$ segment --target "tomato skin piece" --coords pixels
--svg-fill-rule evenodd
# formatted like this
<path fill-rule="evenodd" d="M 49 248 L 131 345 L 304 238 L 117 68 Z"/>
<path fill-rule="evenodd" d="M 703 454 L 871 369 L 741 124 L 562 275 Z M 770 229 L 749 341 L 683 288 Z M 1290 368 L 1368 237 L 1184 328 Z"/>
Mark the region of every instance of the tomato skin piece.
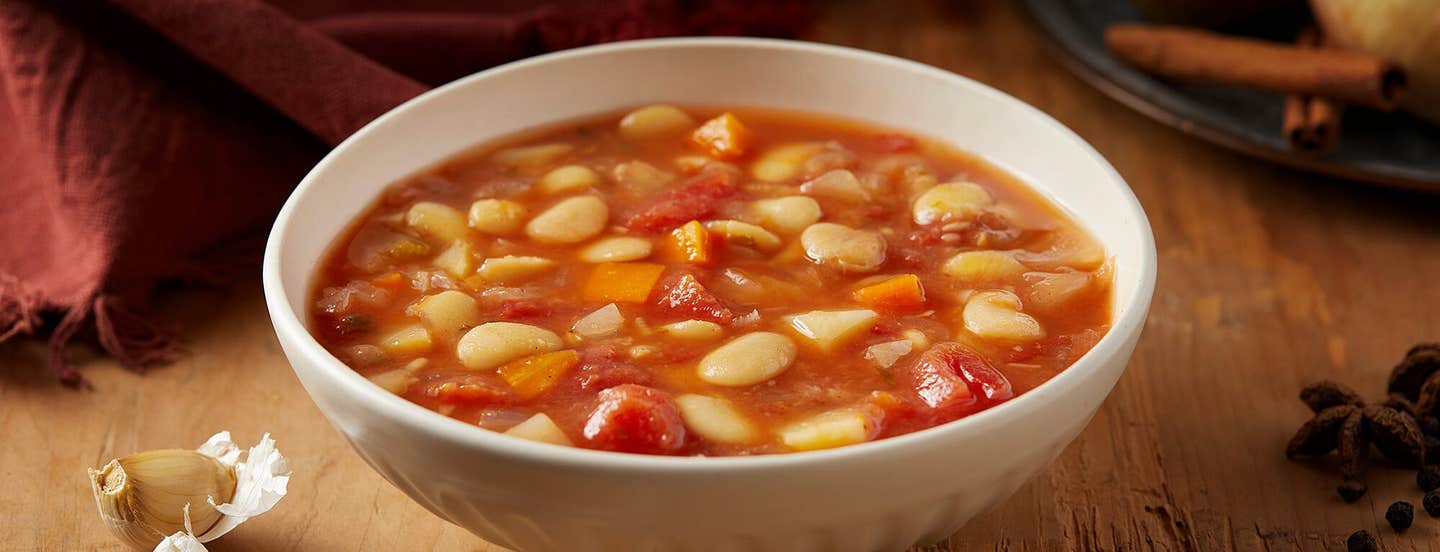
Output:
<path fill-rule="evenodd" d="M 498 312 L 498 318 L 509 321 L 548 316 L 551 312 L 550 306 L 540 301 L 532 299 L 510 299 L 501 303 Z"/>
<path fill-rule="evenodd" d="M 702 219 L 714 213 L 721 200 L 733 194 L 738 189 L 735 172 L 724 169 L 707 169 L 691 178 L 676 188 L 660 196 L 652 203 L 628 219 L 625 224 L 629 229 L 643 233 L 658 233 L 670 231 L 690 221 Z"/>
<path fill-rule="evenodd" d="M 591 448 L 612 451 L 651 454 L 676 454 L 686 446 L 686 430 L 678 408 L 669 394 L 652 388 L 633 384 L 623 384 L 600 391 L 598 395 L 598 403 L 586 421 L 581 434 Z"/>
<path fill-rule="evenodd" d="M 515 398 L 508 386 L 493 376 L 481 374 L 461 374 L 427 382 L 424 386 L 422 393 L 443 403 L 458 403 L 478 405 L 494 405 L 509 404 Z"/>
<path fill-rule="evenodd" d="M 992 406 L 1014 397 L 1011 385 L 1005 377 L 976 352 L 958 343 L 946 342 L 936 344 L 926 351 L 900 375 L 916 394 L 922 403 L 946 417 L 962 415 L 978 409 Z"/>
<path fill-rule="evenodd" d="M 721 324 L 728 324 L 735 318 L 735 314 L 697 280 L 694 275 L 686 273 L 670 279 L 664 286 L 662 293 L 656 304 L 661 310 L 677 315 L 712 321 Z"/>

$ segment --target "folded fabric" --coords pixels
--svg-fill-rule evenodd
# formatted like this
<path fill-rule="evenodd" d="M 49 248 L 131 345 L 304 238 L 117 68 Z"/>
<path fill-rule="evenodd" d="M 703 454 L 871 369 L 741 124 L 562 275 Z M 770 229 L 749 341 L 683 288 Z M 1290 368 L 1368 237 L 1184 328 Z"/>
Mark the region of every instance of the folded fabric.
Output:
<path fill-rule="evenodd" d="M 135 368 L 174 357 L 176 336 L 143 317 L 150 294 L 160 281 L 211 281 L 226 273 L 256 270 L 259 258 L 236 247 L 269 223 L 293 185 L 326 150 L 378 115 L 434 85 L 492 65 L 543 52 L 606 41 L 691 34 L 792 35 L 810 19 L 802 0 L 635 0 L 569 6 L 549 5 L 511 12 L 355 12 L 341 0 L 305 0 L 278 6 L 257 0 L 5 0 L 0 7 L 0 195 L 0 340 L 49 333 L 51 369 L 62 382 L 74 385 L 85 381 L 65 360 L 65 345 L 77 336 L 90 339 L 126 365 Z"/>

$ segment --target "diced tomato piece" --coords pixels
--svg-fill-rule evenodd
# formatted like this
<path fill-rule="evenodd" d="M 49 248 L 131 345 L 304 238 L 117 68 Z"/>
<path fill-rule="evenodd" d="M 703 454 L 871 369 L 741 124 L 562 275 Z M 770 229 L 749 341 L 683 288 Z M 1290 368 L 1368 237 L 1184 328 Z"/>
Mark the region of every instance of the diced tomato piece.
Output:
<path fill-rule="evenodd" d="M 694 275 L 686 273 L 670 279 L 665 286 L 657 304 L 660 308 L 677 315 L 708 320 L 723 324 L 729 324 L 736 315 L 697 280 Z"/>
<path fill-rule="evenodd" d="M 751 133 L 734 114 L 727 112 L 705 122 L 692 133 L 691 140 L 711 155 L 719 159 L 732 159 L 744 155 L 749 149 L 753 140 Z"/>
<path fill-rule="evenodd" d="M 877 310 L 892 311 L 908 311 L 919 310 L 925 306 L 926 299 L 922 285 L 917 275 L 912 274 L 904 274 L 887 280 L 864 287 L 855 291 L 853 295 L 856 301 Z"/>
<path fill-rule="evenodd" d="M 582 435 L 591 447 L 598 449 L 633 453 L 670 454 L 678 452 L 685 446 L 686 434 L 684 423 L 672 398 L 662 391 L 640 385 L 626 384 L 605 389 L 598 394 L 598 403 L 583 426 Z"/>
<path fill-rule="evenodd" d="M 504 404 L 510 402 L 513 395 L 506 384 L 489 375 L 481 374 L 464 374 L 427 382 L 422 394 L 446 403 Z"/>
<path fill-rule="evenodd" d="M 510 321 L 538 317 L 548 316 L 551 310 L 548 305 L 540 301 L 532 299 L 510 299 L 502 302 L 499 307 L 498 315 L 501 319 Z"/>
<path fill-rule="evenodd" d="M 876 137 L 877 149 L 882 152 L 891 153 L 898 153 L 911 151 L 917 148 L 917 141 L 912 137 L 900 134 L 883 134 Z"/>
<path fill-rule="evenodd" d="M 626 384 L 649 385 L 654 379 L 650 372 L 629 364 L 612 361 L 608 361 L 582 365 L 577 375 L 577 379 L 581 389 L 588 390 L 602 390 Z"/>
<path fill-rule="evenodd" d="M 671 230 L 693 220 L 701 219 L 715 212 L 721 200 L 734 193 L 737 189 L 736 174 L 728 168 L 706 169 L 683 183 L 678 187 L 660 196 L 650 205 L 628 219 L 625 225 L 632 230 L 648 233 L 657 233 Z"/>
<path fill-rule="evenodd" d="M 936 344 L 926 351 L 907 369 L 901 371 L 900 376 L 915 392 L 923 403 L 946 416 L 956 415 L 976 406 L 988 406 L 1007 400 L 1013 396 L 1010 384 L 1006 378 L 986 362 L 984 358 L 972 350 L 957 343 L 947 342 Z M 976 395 L 974 388 L 978 388 L 980 397 Z"/>

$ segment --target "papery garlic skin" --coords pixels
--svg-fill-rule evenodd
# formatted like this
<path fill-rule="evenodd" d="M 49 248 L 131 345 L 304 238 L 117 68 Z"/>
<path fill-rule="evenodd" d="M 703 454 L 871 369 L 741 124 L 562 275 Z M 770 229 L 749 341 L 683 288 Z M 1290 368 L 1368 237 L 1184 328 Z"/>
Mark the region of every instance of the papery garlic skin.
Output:
<path fill-rule="evenodd" d="M 206 547 L 197 539 L 192 535 L 183 531 L 179 531 L 165 538 L 155 547 L 153 552 L 207 552 Z"/>
<path fill-rule="evenodd" d="M 264 513 L 272 508 L 286 493 L 291 470 L 285 458 L 275 447 L 275 442 L 267 432 L 256 445 L 249 450 L 245 461 L 234 465 L 237 478 L 237 485 L 232 499 L 227 503 L 217 503 L 213 498 L 210 502 L 223 516 L 218 522 L 196 537 L 202 542 L 209 542 L 225 534 L 250 518 Z M 224 440 L 231 448 L 228 432 L 222 432 L 211 439 L 224 435 Z M 238 458 L 238 448 L 234 453 Z"/>
<path fill-rule="evenodd" d="M 113 460 L 98 470 L 88 469 L 93 492 L 101 518 L 117 537 L 135 549 L 178 550 L 189 552 L 205 548 L 176 548 L 189 545 L 185 538 L 195 541 L 196 546 L 220 537 L 248 519 L 269 510 L 286 492 L 291 470 L 268 433 L 250 451 L 244 462 L 239 461 L 241 449 L 233 443 L 228 432 L 219 432 L 195 451 L 172 449 L 142 452 Z M 173 548 L 162 548 L 168 542 Z"/>

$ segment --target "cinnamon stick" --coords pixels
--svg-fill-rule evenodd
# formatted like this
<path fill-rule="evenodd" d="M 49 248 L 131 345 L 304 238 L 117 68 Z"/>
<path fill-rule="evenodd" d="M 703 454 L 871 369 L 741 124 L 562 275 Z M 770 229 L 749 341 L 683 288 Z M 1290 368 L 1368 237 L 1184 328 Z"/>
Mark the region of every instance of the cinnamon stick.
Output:
<path fill-rule="evenodd" d="M 1331 151 L 1338 144 L 1343 106 L 1328 98 L 1316 96 L 1307 96 L 1293 93 L 1286 96 L 1282 126 L 1284 135 L 1293 148 L 1297 150 L 1320 153 Z M 1320 49 L 1325 47 L 1319 33 L 1313 29 L 1305 29 L 1297 38 L 1297 46 L 1307 49 Z"/>
<path fill-rule="evenodd" d="M 1139 24 L 1118 24 L 1108 27 L 1105 36 L 1106 45 L 1117 56 L 1147 72 L 1192 82 L 1235 85 L 1327 98 L 1386 111 L 1393 110 L 1407 87 L 1404 72 L 1394 63 L 1372 55 L 1331 49 L 1306 49 L 1245 38 L 1232 37 L 1183 27 Z"/>

